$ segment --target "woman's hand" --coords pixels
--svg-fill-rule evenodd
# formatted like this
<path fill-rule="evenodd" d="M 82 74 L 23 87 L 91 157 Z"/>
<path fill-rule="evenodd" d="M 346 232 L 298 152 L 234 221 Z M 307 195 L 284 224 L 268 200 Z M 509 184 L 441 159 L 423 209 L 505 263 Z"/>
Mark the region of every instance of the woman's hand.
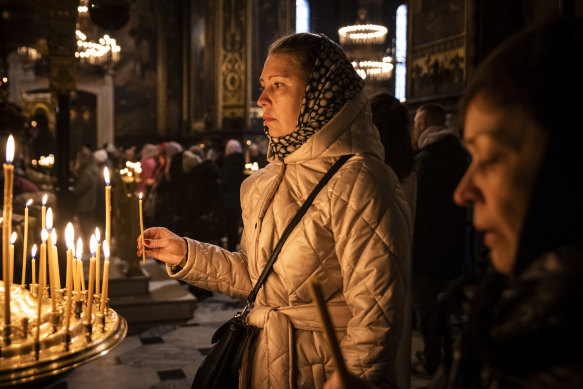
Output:
<path fill-rule="evenodd" d="M 155 258 L 171 265 L 175 265 L 179 263 L 185 255 L 187 251 L 186 242 L 182 238 L 165 228 L 159 227 L 152 227 L 154 228 L 149 228 L 144 231 L 144 241 L 146 256 Z M 140 235 L 137 240 L 137 253 L 138 257 L 142 256 L 142 241 Z"/>
<path fill-rule="evenodd" d="M 342 384 L 340 378 L 340 376 L 337 371 L 336 371 L 324 385 L 323 389 L 366 389 L 371 388 L 366 382 L 349 373 L 347 379 L 348 381 L 344 387 Z"/>

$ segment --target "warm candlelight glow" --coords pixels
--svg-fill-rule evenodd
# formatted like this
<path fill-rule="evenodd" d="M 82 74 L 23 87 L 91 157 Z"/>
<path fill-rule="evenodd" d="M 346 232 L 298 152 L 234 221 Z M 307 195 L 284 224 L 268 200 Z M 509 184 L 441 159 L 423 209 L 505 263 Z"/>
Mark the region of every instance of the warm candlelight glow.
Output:
<path fill-rule="evenodd" d="M 52 231 L 53 223 L 53 215 L 52 208 L 49 207 L 46 212 L 46 229 L 50 231 L 51 229 Z"/>
<path fill-rule="evenodd" d="M 26 208 L 28 208 L 33 202 L 32 198 L 31 200 L 30 198 L 25 205 Z"/>
<path fill-rule="evenodd" d="M 109 172 L 107 167 L 105 167 L 104 170 L 104 177 L 106 185 L 109 186 L 110 184 L 110 177 Z"/>
<path fill-rule="evenodd" d="M 42 242 L 46 242 L 48 238 L 48 233 L 46 229 L 43 229 L 41 232 L 41 240 Z"/>
<path fill-rule="evenodd" d="M 90 250 L 91 256 L 95 256 L 95 255 L 97 248 L 97 243 L 96 238 L 94 234 L 92 234 L 90 240 Z"/>
<path fill-rule="evenodd" d="M 80 286 L 81 290 L 84 290 L 85 288 L 84 276 L 82 260 L 83 250 L 83 246 L 82 239 L 79 237 L 77 241 L 76 249 L 75 254 L 78 264 L 78 270 L 77 268 L 78 275 L 80 282 Z"/>
<path fill-rule="evenodd" d="M 42 206 L 46 206 L 47 198 L 47 194 L 44 194 L 43 198 L 42 196 Z"/>
<path fill-rule="evenodd" d="M 12 234 L 10 240 L 10 244 L 13 245 L 14 245 L 15 242 L 17 237 L 17 233 L 16 232 L 12 232 Z"/>
<path fill-rule="evenodd" d="M 37 246 L 38 245 L 34 244 L 31 250 L 31 257 L 32 259 L 31 263 L 32 271 L 32 283 L 35 284 L 36 284 L 36 269 L 35 258 L 37 250 Z"/>
<path fill-rule="evenodd" d="M 142 200 L 143 195 L 141 191 L 139 194 L 139 200 Z"/>
<path fill-rule="evenodd" d="M 51 233 L 52 244 L 56 246 L 57 242 L 57 234 L 55 229 L 53 229 Z"/>
<path fill-rule="evenodd" d="M 103 245 L 103 250 L 105 259 L 108 260 L 110 259 L 110 252 L 108 244 L 104 240 Z"/>
<path fill-rule="evenodd" d="M 15 146 L 14 139 L 12 135 L 10 135 L 7 142 L 6 149 L 6 163 L 11 164 L 12 164 L 14 157 Z"/>
<path fill-rule="evenodd" d="M 99 243 L 101 239 L 100 238 L 100 231 L 98 227 L 96 227 L 95 232 L 95 236 L 97 243 Z"/>
<path fill-rule="evenodd" d="M 65 238 L 66 246 L 68 250 L 72 250 L 74 247 L 74 228 L 71 222 L 70 222 L 66 224 L 65 234 Z"/>

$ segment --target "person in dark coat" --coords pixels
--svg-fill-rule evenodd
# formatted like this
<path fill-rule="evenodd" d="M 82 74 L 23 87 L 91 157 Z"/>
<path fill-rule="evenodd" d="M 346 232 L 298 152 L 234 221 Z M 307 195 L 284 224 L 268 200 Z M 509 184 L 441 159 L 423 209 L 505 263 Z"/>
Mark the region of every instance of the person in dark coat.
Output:
<path fill-rule="evenodd" d="M 583 188 L 580 179 L 583 168 L 583 155 L 580 151 L 580 136 L 573 128 L 573 123 L 579 122 L 580 100 L 569 98 L 583 91 L 583 77 L 580 67 L 583 62 L 583 20 L 561 19 L 527 30 L 512 38 L 496 50 L 480 65 L 463 96 L 461 111 L 464 122 L 464 141 L 472 157 L 472 162 L 455 192 L 455 202 L 473 209 L 473 225 L 484 234 L 484 244 L 489 247 L 493 268 L 479 284 L 463 288 L 463 296 L 468 296 L 469 319 L 457 351 L 444 364 L 435 381 L 435 388 L 583 388 L 583 312 L 579 303 L 583 298 Z"/>
<path fill-rule="evenodd" d="M 414 118 L 413 142 L 416 149 L 415 162 L 417 173 L 417 191 L 413 245 L 413 291 L 414 307 L 418 322 L 418 327 L 424 342 L 424 352 L 418 356 L 426 374 L 433 375 L 441 361 L 442 345 L 442 329 L 438 324 L 437 310 L 439 294 L 443 292 L 448 282 L 462 274 L 465 248 L 465 210 L 453 202 L 454 190 L 467 167 L 468 157 L 460 141 L 457 129 L 446 127 L 446 116 L 442 107 L 436 104 L 426 104 L 419 107 Z"/>
<path fill-rule="evenodd" d="M 232 139 L 227 142 L 225 149 L 225 155 L 223 162 L 221 178 L 222 184 L 225 228 L 227 235 L 227 248 L 231 251 L 236 251 L 240 238 L 239 229 L 242 222 L 241 217 L 240 190 L 240 186 L 244 179 L 244 157 L 242 151 L 242 147 L 239 141 Z"/>

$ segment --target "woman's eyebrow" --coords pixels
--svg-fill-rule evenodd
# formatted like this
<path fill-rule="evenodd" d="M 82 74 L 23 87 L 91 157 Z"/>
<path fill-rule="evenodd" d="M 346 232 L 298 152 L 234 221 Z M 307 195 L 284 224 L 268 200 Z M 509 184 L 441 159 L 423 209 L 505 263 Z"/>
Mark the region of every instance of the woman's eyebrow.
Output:
<path fill-rule="evenodd" d="M 265 81 L 263 78 L 261 78 L 258 80 L 261 82 L 263 82 L 270 79 L 275 77 L 280 78 L 289 78 L 286 73 L 281 73 L 283 74 L 274 74 L 267 76 Z"/>

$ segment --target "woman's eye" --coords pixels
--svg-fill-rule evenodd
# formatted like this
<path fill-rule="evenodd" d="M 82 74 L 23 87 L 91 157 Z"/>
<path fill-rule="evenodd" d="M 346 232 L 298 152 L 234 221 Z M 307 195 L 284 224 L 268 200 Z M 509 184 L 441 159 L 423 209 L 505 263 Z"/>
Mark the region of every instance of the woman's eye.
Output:
<path fill-rule="evenodd" d="M 277 90 L 279 88 L 284 85 L 283 84 L 282 82 L 275 82 L 274 85 Z"/>

